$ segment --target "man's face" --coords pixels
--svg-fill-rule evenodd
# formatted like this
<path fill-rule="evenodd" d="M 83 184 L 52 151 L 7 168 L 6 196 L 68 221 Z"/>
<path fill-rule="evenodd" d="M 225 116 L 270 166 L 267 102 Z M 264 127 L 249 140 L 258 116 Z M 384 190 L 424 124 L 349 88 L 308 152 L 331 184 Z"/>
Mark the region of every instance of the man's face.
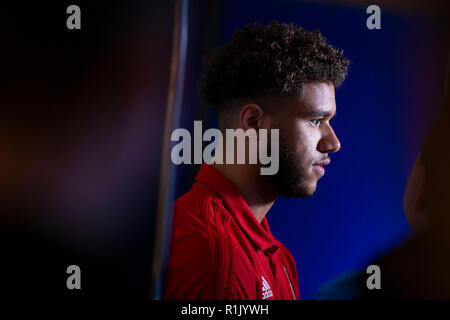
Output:
<path fill-rule="evenodd" d="M 325 173 L 323 166 L 328 164 L 330 160 L 328 153 L 335 152 L 340 149 L 340 143 L 331 126 L 330 121 L 336 112 L 334 85 L 325 83 L 308 83 L 303 86 L 302 93 L 292 99 L 277 112 L 273 115 L 271 128 L 279 128 L 280 139 L 279 143 L 280 149 L 279 169 L 278 173 L 272 176 L 268 176 L 276 191 L 283 197 L 308 197 L 315 193 L 317 182 Z"/>

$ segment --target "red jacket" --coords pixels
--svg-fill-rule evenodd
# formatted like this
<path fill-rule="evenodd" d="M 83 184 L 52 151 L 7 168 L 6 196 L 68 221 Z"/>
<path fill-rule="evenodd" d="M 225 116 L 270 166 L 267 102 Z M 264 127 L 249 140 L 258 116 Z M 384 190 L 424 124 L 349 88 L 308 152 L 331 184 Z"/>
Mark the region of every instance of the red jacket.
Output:
<path fill-rule="evenodd" d="M 259 224 L 245 201 L 231 182 L 209 164 L 203 164 L 190 191 L 175 201 L 173 228 L 166 282 L 165 299 L 249 299 L 253 300 L 266 299 L 300 299 L 295 261 L 287 249 L 271 235 L 266 218 Z"/>

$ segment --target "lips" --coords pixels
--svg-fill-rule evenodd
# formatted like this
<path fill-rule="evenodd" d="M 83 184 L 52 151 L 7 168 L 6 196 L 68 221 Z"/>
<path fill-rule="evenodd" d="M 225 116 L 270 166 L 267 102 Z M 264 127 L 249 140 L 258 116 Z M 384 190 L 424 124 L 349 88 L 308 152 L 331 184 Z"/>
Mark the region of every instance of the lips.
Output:
<path fill-rule="evenodd" d="M 330 159 L 329 158 L 324 160 L 323 160 L 314 164 L 314 165 L 318 165 L 323 166 L 328 165 L 330 163 Z"/>
<path fill-rule="evenodd" d="M 325 173 L 325 170 L 323 166 L 328 165 L 330 163 L 330 159 L 326 159 L 326 160 L 321 161 L 314 164 L 313 167 L 322 177 Z"/>
<path fill-rule="evenodd" d="M 325 174 L 325 169 L 322 167 L 324 166 L 318 165 L 317 164 L 313 166 L 316 171 L 322 176 Z"/>

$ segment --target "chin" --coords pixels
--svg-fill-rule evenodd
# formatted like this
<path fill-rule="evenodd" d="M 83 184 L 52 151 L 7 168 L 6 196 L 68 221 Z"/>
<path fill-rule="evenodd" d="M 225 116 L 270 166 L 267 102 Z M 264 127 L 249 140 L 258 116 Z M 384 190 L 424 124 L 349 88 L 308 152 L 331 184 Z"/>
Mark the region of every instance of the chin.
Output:
<path fill-rule="evenodd" d="M 316 190 L 316 184 L 312 184 L 314 185 L 306 186 L 304 185 L 298 186 L 289 190 L 284 190 L 284 192 L 281 192 L 280 195 L 285 198 L 307 198 L 312 197 Z"/>
<path fill-rule="evenodd" d="M 306 197 L 304 198 L 311 197 L 315 194 L 316 190 L 316 187 L 315 187 L 311 189 L 307 192 L 306 193 Z"/>
<path fill-rule="evenodd" d="M 312 183 L 305 188 L 304 187 L 303 194 L 307 196 L 304 197 L 310 197 L 316 192 L 317 186 L 317 181 L 316 181 Z"/>

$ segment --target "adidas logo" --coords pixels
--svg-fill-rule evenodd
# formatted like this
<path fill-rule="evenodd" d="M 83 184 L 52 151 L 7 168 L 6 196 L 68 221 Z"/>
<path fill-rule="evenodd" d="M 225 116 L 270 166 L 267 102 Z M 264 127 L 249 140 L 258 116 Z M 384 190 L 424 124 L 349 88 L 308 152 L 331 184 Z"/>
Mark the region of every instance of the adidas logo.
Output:
<path fill-rule="evenodd" d="M 262 283 L 263 287 L 262 294 L 263 292 L 262 299 L 267 299 L 273 296 L 272 290 L 271 289 L 269 285 L 263 276 L 262 277 Z"/>

